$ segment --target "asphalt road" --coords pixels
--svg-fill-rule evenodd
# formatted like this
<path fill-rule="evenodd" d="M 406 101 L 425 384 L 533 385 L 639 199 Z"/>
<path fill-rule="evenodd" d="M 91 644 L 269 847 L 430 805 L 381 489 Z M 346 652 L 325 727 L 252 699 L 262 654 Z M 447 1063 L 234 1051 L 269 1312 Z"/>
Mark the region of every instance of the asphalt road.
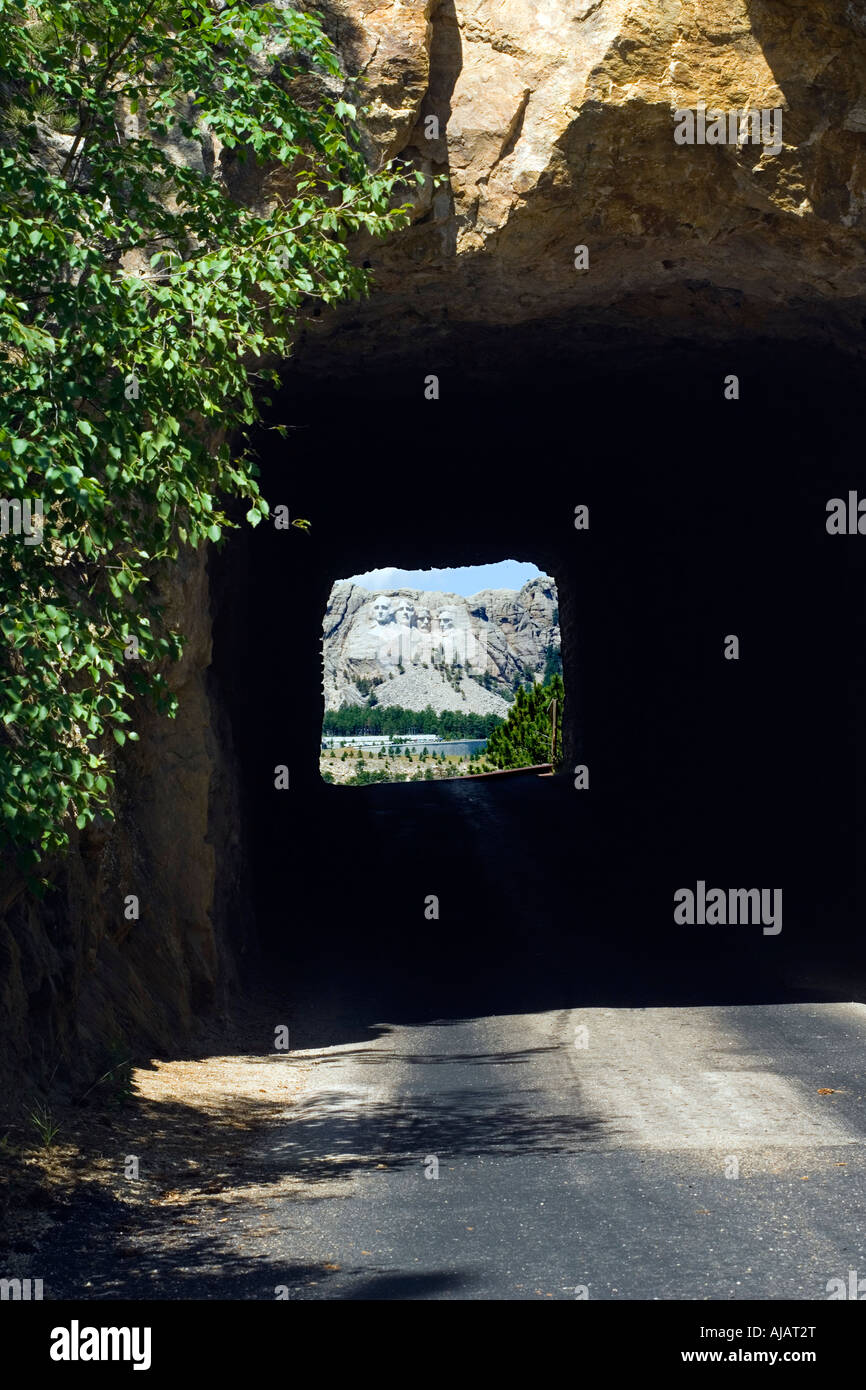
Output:
<path fill-rule="evenodd" d="M 311 1067 L 307 1091 L 266 1138 L 266 1160 L 300 1179 L 296 1195 L 274 1198 L 259 1211 L 267 1236 L 268 1275 L 293 1299 L 828 1299 L 827 1281 L 866 1269 L 866 1007 L 859 1004 L 572 1010 L 386 1028 L 369 1042 L 294 1054 L 284 1065 Z M 236 1247 L 242 1259 L 266 1243 L 252 1238 Z"/>
<path fill-rule="evenodd" d="M 335 791 L 322 809 L 321 860 L 304 871 L 328 889 L 328 916 L 295 917 L 293 933 L 305 932 L 306 958 L 284 963 L 294 1053 L 273 1064 L 304 1070 L 305 1092 L 267 1132 L 260 1156 L 277 1178 L 259 1213 L 233 1238 L 238 1266 L 252 1274 L 247 1296 L 328 1299 L 827 1299 L 827 1282 L 866 1268 L 866 1005 L 856 960 L 834 928 L 838 913 L 788 821 L 717 813 L 626 820 L 619 804 L 589 804 L 564 780 L 525 779 L 371 789 L 361 802 Z M 673 922 L 672 892 L 705 865 L 718 882 L 783 884 L 786 927 L 772 938 L 753 928 L 688 929 Z M 424 914 L 430 894 L 436 894 L 438 917 Z"/>
<path fill-rule="evenodd" d="M 197 1111 L 181 1106 L 175 1123 L 189 1126 L 189 1151 L 209 1195 L 180 1209 L 163 1200 L 140 1203 L 134 1214 L 110 1201 L 80 1198 L 53 1242 L 46 1273 L 55 1296 L 176 1299 L 827 1300 L 830 1280 L 866 1279 L 866 1003 L 860 950 L 828 888 L 821 858 L 803 853 L 788 824 L 768 818 L 686 816 L 672 833 L 662 817 L 625 820 L 620 805 L 585 808 L 569 784 L 533 779 L 330 790 L 309 833 L 300 872 L 260 907 L 274 924 L 256 1061 L 274 1068 L 274 1084 L 261 1087 L 267 1117 L 243 1172 L 223 1179 Z M 689 928 L 673 921 L 673 891 L 702 877 L 724 884 L 784 885 L 785 930 L 765 937 L 759 927 Z M 150 1170 L 159 1156 L 159 1135 L 142 1132 L 138 1144 Z M 291 1052 L 271 1053 L 275 1024 L 290 1025 Z"/>

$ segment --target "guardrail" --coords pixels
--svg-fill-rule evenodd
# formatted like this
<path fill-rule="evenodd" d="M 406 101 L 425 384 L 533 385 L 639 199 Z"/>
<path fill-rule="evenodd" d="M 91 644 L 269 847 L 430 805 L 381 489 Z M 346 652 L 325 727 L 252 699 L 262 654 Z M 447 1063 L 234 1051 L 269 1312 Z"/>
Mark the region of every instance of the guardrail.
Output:
<path fill-rule="evenodd" d="M 498 770 L 477 774 L 447 778 L 436 778 L 435 781 L 454 780 L 466 781 L 471 780 L 482 780 L 497 777 L 505 777 L 531 773 L 539 775 L 552 775 L 553 771 L 552 763 L 539 764 L 522 767 Z"/>

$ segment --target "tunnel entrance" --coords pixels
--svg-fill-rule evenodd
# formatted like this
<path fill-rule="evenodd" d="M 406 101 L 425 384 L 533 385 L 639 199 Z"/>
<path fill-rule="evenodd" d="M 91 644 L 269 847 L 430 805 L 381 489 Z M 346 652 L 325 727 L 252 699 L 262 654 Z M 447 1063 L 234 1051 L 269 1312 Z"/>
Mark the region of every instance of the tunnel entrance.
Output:
<path fill-rule="evenodd" d="M 544 764 L 546 772 L 559 762 L 563 703 L 558 596 L 554 580 L 533 566 L 506 560 L 498 564 L 414 571 L 385 566 L 334 583 L 324 616 L 322 644 L 324 711 L 320 765 L 323 782 L 348 787 L 492 775 Z M 452 499 L 452 506 L 467 505 L 471 499 Z"/>
<path fill-rule="evenodd" d="M 267 500 L 311 521 L 310 531 L 246 530 L 214 559 L 215 691 L 231 722 L 245 793 L 243 828 L 261 942 L 298 981 L 307 968 L 356 993 L 366 980 L 383 1009 L 549 1007 L 565 1001 L 726 1002 L 736 998 L 855 997 L 863 974 L 863 804 L 866 619 L 859 538 L 827 535 L 827 499 L 848 496 L 858 433 L 858 366 L 848 359 L 780 345 L 730 344 L 714 354 L 681 347 L 627 371 L 540 355 L 519 366 L 520 344 L 510 340 L 494 390 L 491 349 L 483 358 L 484 380 L 455 379 L 436 404 L 423 399 L 424 362 L 382 379 L 366 368 L 330 382 L 289 375 L 270 422 L 287 426 L 286 436 L 263 430 L 257 442 Z M 531 562 L 556 581 L 567 699 L 561 772 L 518 794 L 502 783 L 476 796 L 460 783 L 370 787 L 352 796 L 320 780 L 322 621 L 335 577 L 359 575 L 384 561 L 402 567 L 495 562 L 504 555 Z M 676 923 L 674 893 L 709 888 L 784 890 L 784 930 L 774 938 L 748 928 Z M 486 505 L 444 527 L 427 503 L 431 487 L 457 496 L 469 477 L 485 490 Z M 409 537 L 375 501 L 400 495 L 417 520 Z M 723 383 L 739 368 L 741 399 L 726 400 Z M 290 791 L 274 788 L 275 766 L 290 768 Z M 423 916 L 429 897 L 438 898 L 438 920 Z M 576 788 L 576 767 L 588 768 L 589 786 Z M 577 506 L 588 509 L 588 527 L 574 526 Z M 730 636 L 738 637 L 738 659 L 725 655 Z"/>

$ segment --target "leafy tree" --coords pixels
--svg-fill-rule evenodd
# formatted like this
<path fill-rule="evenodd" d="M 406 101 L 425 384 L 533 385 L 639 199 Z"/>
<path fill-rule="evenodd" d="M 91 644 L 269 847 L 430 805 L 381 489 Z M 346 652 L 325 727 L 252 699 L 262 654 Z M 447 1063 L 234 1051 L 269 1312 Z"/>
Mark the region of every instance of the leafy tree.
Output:
<path fill-rule="evenodd" d="M 373 709 L 363 706 L 351 705 L 325 712 L 322 729 L 325 735 L 349 736 L 371 731 L 398 742 L 400 737 L 416 729 L 427 734 L 436 734 L 445 739 L 486 738 L 503 722 L 499 716 L 470 714 L 459 711 L 445 711 L 438 716 L 430 706 L 419 712 L 396 706 L 379 706 Z"/>
<path fill-rule="evenodd" d="M 498 684 L 490 672 L 485 671 L 481 673 L 468 672 L 470 677 L 484 688 L 488 690 L 498 690 Z"/>
<path fill-rule="evenodd" d="M 299 314 L 365 293 L 368 276 L 349 259 L 348 237 L 361 230 L 379 236 L 406 222 L 406 205 L 395 207 L 400 170 L 370 171 L 362 154 L 353 103 L 332 47 L 315 16 L 273 3 L 147 0 L 0 0 L 0 371 L 0 466 L 4 499 L 42 501 L 45 521 L 33 545 L 9 533 L 0 541 L 0 838 L 27 862 L 66 845 L 72 821 L 82 828 L 99 812 L 110 816 L 114 746 L 132 738 L 132 698 L 149 694 L 163 712 L 175 712 L 164 669 L 181 651 L 181 637 L 163 623 L 154 581 L 183 548 L 219 540 L 228 523 L 220 498 L 243 497 L 251 526 L 268 514 L 242 434 L 257 420 L 261 384 L 277 379 L 273 364 L 287 356 Z M 280 171 L 273 209 L 253 211 L 231 196 L 231 175 L 243 158 Z"/>
<path fill-rule="evenodd" d="M 389 774 L 383 770 L 369 771 L 363 768 L 355 775 L 347 780 L 345 785 L 366 785 L 385 782 L 389 780 Z"/>

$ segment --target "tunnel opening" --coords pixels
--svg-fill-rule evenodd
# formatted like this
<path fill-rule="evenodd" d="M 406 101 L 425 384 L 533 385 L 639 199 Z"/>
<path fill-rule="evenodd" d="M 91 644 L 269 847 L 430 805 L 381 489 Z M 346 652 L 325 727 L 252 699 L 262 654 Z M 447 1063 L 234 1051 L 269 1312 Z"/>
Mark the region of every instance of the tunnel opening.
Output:
<path fill-rule="evenodd" d="M 346 788 L 470 777 L 512 775 L 530 767 L 549 775 L 559 763 L 564 698 L 558 596 L 554 579 L 534 566 L 506 559 L 494 565 L 404 570 L 389 564 L 334 582 L 323 617 L 322 666 L 325 707 L 321 735 L 320 774 L 325 783 Z M 473 506 L 471 498 L 450 498 L 451 507 Z"/>
<path fill-rule="evenodd" d="M 243 531 L 212 562 L 216 611 L 213 680 L 230 719 L 244 788 L 244 834 L 261 948 L 301 997 L 363 1001 L 367 1019 L 597 1002 L 665 1003 L 857 997 L 863 986 L 863 809 L 864 584 L 857 538 L 828 536 L 827 499 L 848 496 L 859 431 L 859 362 L 806 344 L 732 343 L 709 352 L 678 343 L 629 369 L 523 350 L 494 336 L 461 354 L 465 367 L 432 404 L 423 398 L 429 360 L 381 373 L 369 362 L 332 378 L 308 378 L 299 362 L 265 424 L 286 424 L 286 436 L 263 430 L 257 442 L 266 497 L 312 523 L 309 532 Z M 531 560 L 557 581 L 567 699 L 561 774 L 520 795 L 500 784 L 477 799 L 455 785 L 373 786 L 350 798 L 319 778 L 322 620 L 335 576 L 361 574 L 383 560 L 402 566 L 493 562 L 504 554 Z M 672 895 L 701 881 L 709 888 L 784 888 L 784 929 L 774 938 L 755 926 L 677 925 Z M 486 505 L 445 528 L 425 503 L 432 485 L 456 493 L 469 477 L 485 488 Z M 375 497 L 406 497 L 414 527 L 395 527 Z M 736 367 L 740 399 L 726 399 L 723 383 Z M 290 768 L 290 791 L 274 788 L 274 767 Z M 589 527 L 575 529 L 577 505 L 588 507 Z M 574 785 L 578 765 L 589 768 L 589 788 Z M 739 638 L 739 660 L 724 655 L 729 636 Z M 424 919 L 429 897 L 438 899 L 438 919 Z"/>

